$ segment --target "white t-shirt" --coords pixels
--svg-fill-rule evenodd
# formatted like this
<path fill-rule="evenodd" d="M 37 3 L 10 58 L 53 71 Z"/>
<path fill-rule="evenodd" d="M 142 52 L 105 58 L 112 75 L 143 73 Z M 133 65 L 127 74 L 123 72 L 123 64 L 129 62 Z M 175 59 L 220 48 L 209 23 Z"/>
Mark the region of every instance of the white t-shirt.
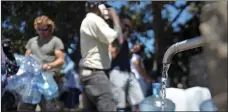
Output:
<path fill-rule="evenodd" d="M 136 79 L 140 79 L 143 78 L 140 74 L 136 67 L 135 62 L 135 61 L 140 60 L 141 61 L 141 65 L 143 69 L 144 67 L 144 65 L 143 65 L 141 56 L 137 54 L 133 54 L 131 60 L 131 71 L 135 74 L 136 78 Z"/>
<path fill-rule="evenodd" d="M 100 69 L 109 69 L 111 65 L 111 56 L 108 49 L 109 45 L 110 44 L 118 37 L 118 33 L 116 31 L 109 27 L 109 25 L 99 16 L 93 13 L 88 13 L 85 18 L 82 22 L 80 29 L 80 38 L 81 52 L 82 58 L 80 61 L 79 65 L 82 67 L 86 67 Z"/>

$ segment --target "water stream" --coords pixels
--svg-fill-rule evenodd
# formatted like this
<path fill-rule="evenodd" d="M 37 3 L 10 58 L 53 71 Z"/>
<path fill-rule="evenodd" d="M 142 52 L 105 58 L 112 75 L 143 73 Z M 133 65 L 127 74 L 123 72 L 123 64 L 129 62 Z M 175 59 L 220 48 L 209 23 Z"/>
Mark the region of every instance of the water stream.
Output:
<path fill-rule="evenodd" d="M 166 92 L 166 88 L 167 84 L 168 80 L 167 82 L 168 78 L 168 72 L 170 65 L 171 64 L 165 64 L 164 62 L 163 67 L 162 74 L 161 83 L 162 85 L 161 89 L 162 103 L 161 101 L 162 105 L 162 111 L 164 111 L 165 107 Z"/>

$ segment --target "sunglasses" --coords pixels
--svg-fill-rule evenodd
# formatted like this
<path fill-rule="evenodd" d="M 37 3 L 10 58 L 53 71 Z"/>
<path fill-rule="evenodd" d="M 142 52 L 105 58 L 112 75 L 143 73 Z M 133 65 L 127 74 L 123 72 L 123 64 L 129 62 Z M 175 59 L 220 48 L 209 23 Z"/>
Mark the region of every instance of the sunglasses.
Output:
<path fill-rule="evenodd" d="M 48 26 L 47 28 L 38 28 L 37 31 L 40 32 L 45 32 L 49 30 Z"/>

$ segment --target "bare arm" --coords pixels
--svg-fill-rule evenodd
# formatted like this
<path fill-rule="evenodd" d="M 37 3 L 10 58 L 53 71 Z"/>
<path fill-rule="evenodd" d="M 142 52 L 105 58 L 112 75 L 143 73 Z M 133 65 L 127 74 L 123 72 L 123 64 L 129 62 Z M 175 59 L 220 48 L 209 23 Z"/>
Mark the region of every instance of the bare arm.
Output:
<path fill-rule="evenodd" d="M 109 50 L 113 59 L 116 58 L 120 51 L 121 50 L 111 44 L 109 46 Z"/>
<path fill-rule="evenodd" d="M 146 71 L 143 67 L 142 69 L 141 62 L 142 61 L 138 60 L 133 63 L 136 65 L 136 68 L 139 72 L 141 76 L 142 74 L 142 77 L 150 83 L 152 82 L 152 78 L 148 76 Z"/>
<path fill-rule="evenodd" d="M 123 34 L 120 38 L 124 39 L 124 40 L 120 41 L 122 40 L 118 40 L 119 38 L 115 39 L 109 46 L 109 51 L 111 52 L 112 58 L 117 58 L 115 57 L 119 54 L 121 47 L 122 49 L 123 44 L 125 41 L 124 36 L 123 38 L 124 35 Z"/>
<path fill-rule="evenodd" d="M 123 43 L 124 43 L 126 36 L 125 37 L 122 33 L 122 29 L 120 24 L 120 20 L 118 15 L 114 9 L 113 8 L 109 8 L 109 10 L 110 18 L 112 19 L 114 27 L 114 29 L 117 33 L 119 35 L 118 38 L 117 38 L 112 42 L 110 46 L 114 49 L 117 49 L 113 51 L 117 51 L 114 53 L 112 53 L 116 55 L 121 48 Z"/>
<path fill-rule="evenodd" d="M 29 49 L 27 49 L 25 53 L 26 56 L 27 54 L 27 56 L 31 54 L 31 50 Z"/>
<path fill-rule="evenodd" d="M 60 50 L 56 50 L 55 53 L 56 59 L 52 62 L 47 64 L 50 66 L 52 67 L 50 68 L 58 68 L 62 66 L 65 62 L 64 59 L 64 52 Z"/>

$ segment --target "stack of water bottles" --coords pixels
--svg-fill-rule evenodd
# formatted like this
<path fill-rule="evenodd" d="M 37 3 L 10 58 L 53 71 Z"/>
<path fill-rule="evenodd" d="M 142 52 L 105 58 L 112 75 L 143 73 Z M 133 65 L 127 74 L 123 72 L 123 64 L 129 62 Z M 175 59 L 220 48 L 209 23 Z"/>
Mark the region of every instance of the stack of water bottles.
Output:
<path fill-rule="evenodd" d="M 17 74 L 11 76 L 7 78 L 8 83 L 7 88 L 9 90 L 13 90 L 20 94 L 22 96 L 22 100 L 26 103 L 34 104 L 38 104 L 39 103 L 41 99 L 41 95 L 43 95 L 47 101 L 48 100 L 49 100 L 57 97 L 59 93 L 58 92 L 58 87 L 53 77 L 53 76 L 52 72 L 44 71 L 42 71 L 41 66 L 41 64 L 37 58 L 33 55 L 26 56 L 22 55 L 14 54 L 14 56 L 16 60 L 17 63 L 20 67 L 17 73 Z"/>

